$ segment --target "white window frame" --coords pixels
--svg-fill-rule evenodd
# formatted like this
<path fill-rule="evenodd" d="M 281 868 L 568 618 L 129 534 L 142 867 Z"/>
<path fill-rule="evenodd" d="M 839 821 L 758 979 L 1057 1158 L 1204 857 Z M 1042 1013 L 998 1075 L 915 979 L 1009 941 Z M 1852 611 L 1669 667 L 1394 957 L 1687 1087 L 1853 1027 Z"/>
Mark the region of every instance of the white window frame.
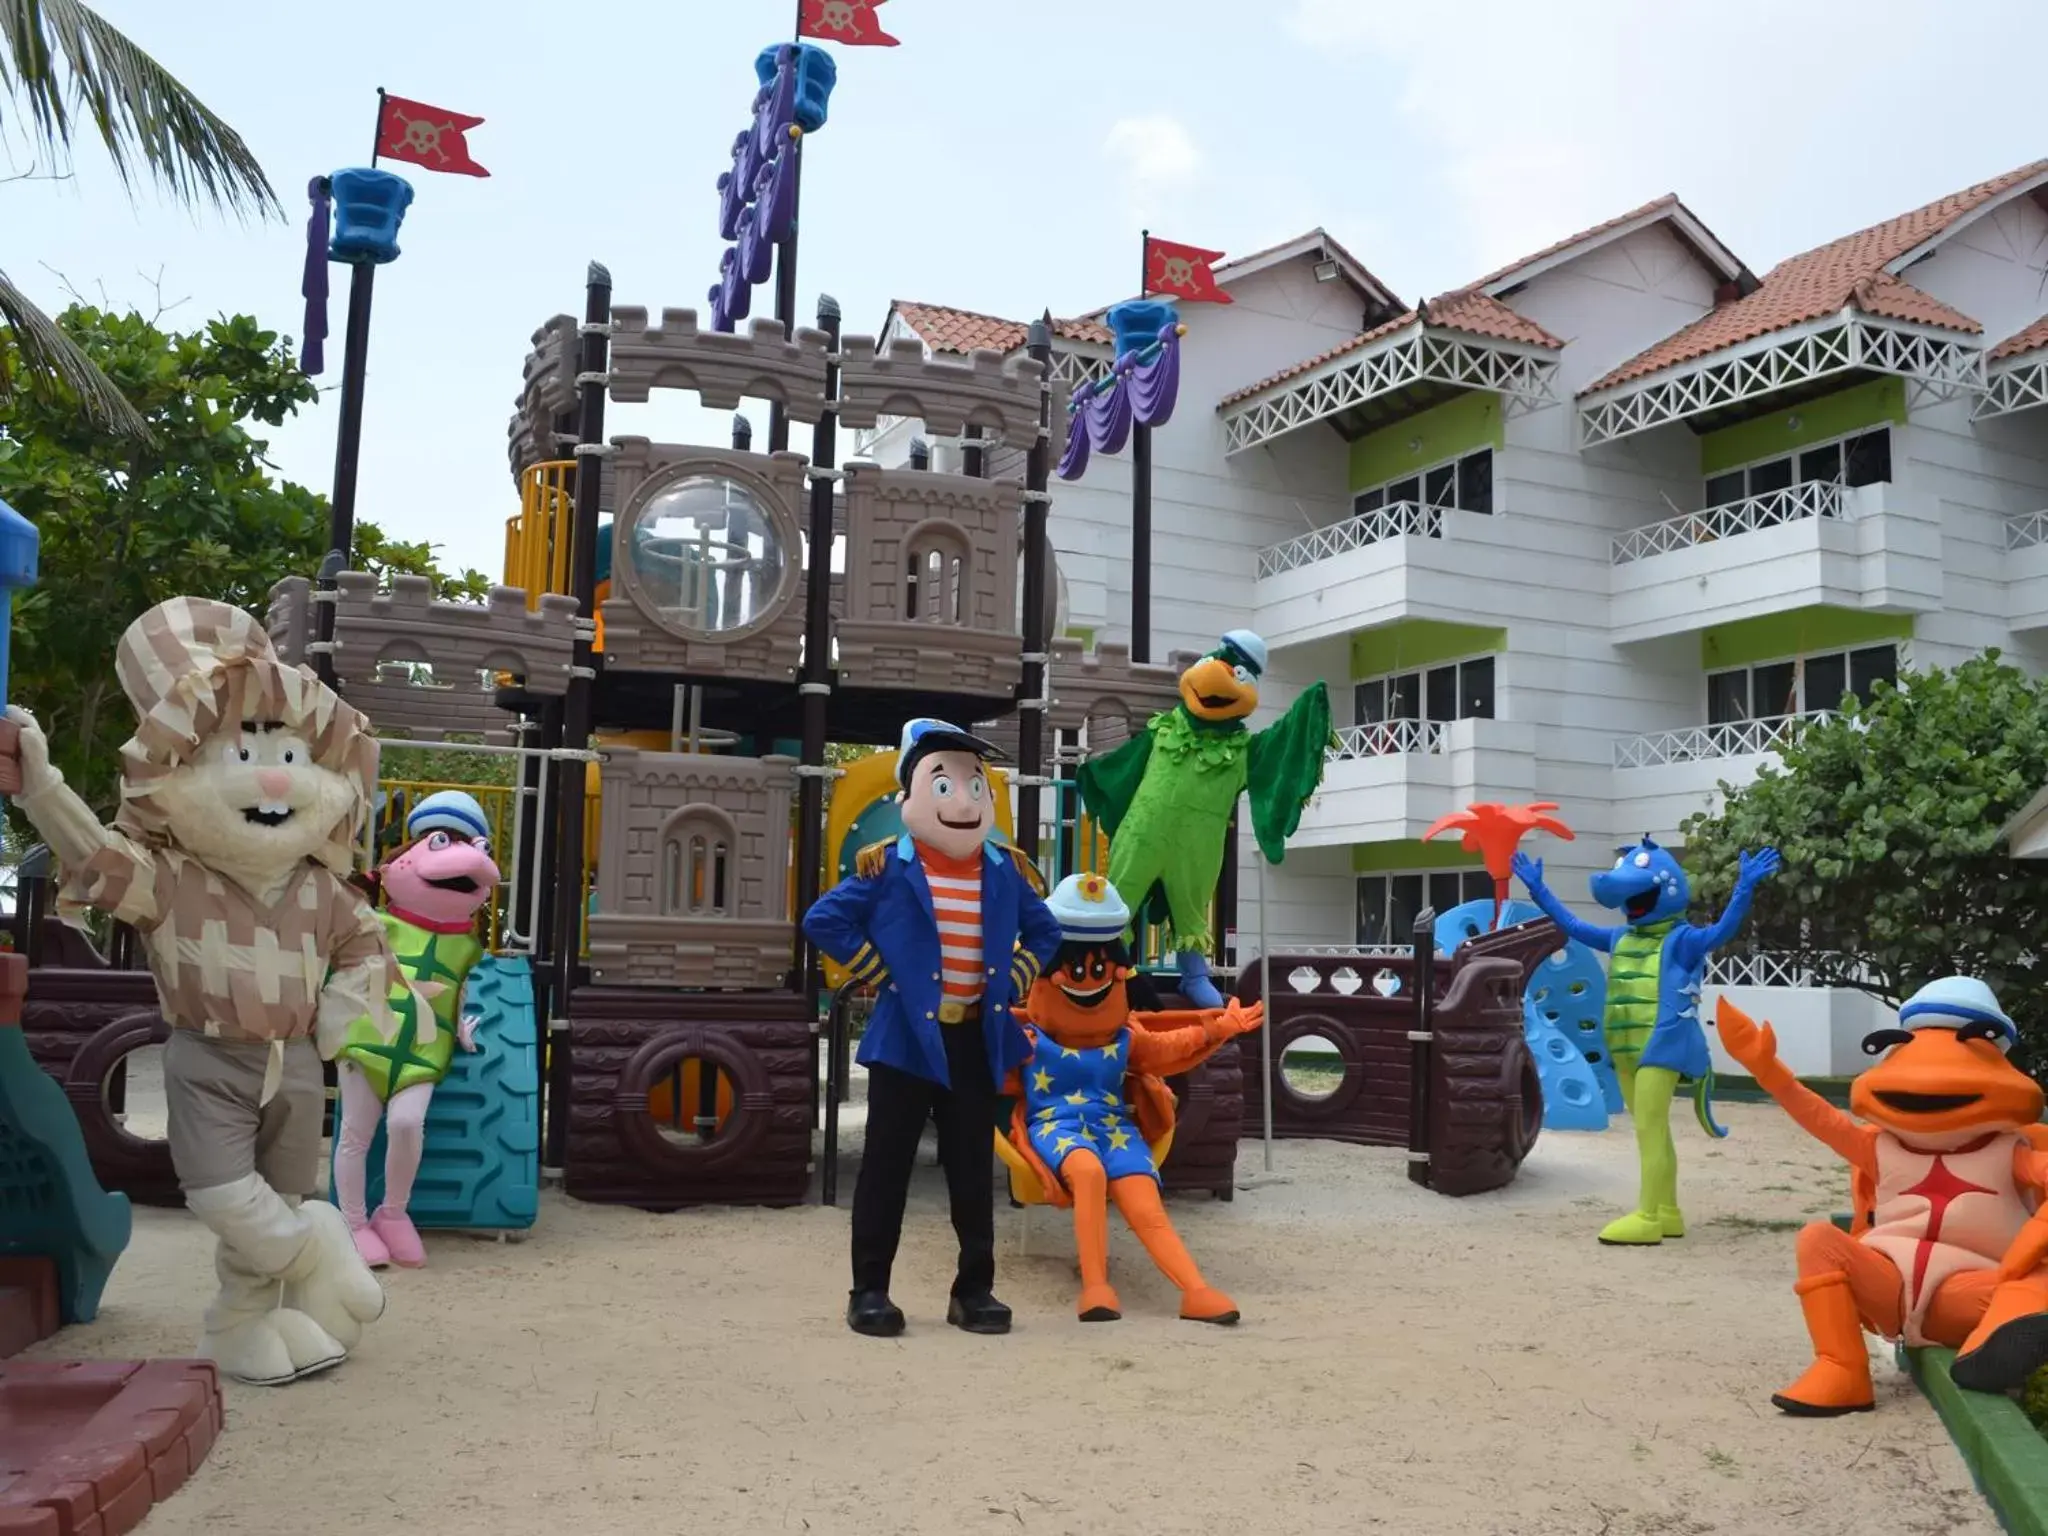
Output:
<path fill-rule="evenodd" d="M 1380 880 L 1385 882 L 1381 916 L 1384 923 L 1391 904 L 1391 883 L 1394 878 L 1419 877 L 1424 883 L 1423 906 L 1428 906 L 1428 882 L 1434 876 L 1455 875 L 1460 877 L 1461 905 L 1468 901 L 1493 898 L 1494 890 L 1491 878 L 1484 869 L 1471 866 L 1439 867 L 1362 872 L 1354 875 L 1354 937 L 1358 937 L 1357 924 L 1363 881 Z M 1377 941 L 1359 938 L 1360 944 L 1377 943 L 1390 947 L 1404 947 L 1412 942 L 1412 933 L 1390 934 Z M 1485 888 L 1479 896 L 1461 895 L 1475 880 Z"/>
<path fill-rule="evenodd" d="M 1831 446 L 1843 445 L 1877 431 L 1886 432 L 1888 439 L 1888 458 L 1896 454 L 1898 443 L 1892 431 L 1897 423 L 1885 421 L 1791 448 L 1763 455 L 1701 476 L 1703 511 L 1717 505 L 1729 505 L 1773 492 L 1751 492 L 1747 476 L 1754 467 L 1784 459 L 1790 459 L 1793 477 L 1791 486 L 1812 483 L 1800 477 L 1800 461 L 1804 455 Z M 1717 503 L 1708 501 L 1706 488 L 1711 482 L 1738 473 L 1743 476 L 1744 494 L 1731 500 Z M 1839 473 L 1828 483 L 1847 484 L 1844 475 Z M 1891 468 L 1896 472 L 1896 461 L 1893 457 Z"/>
<path fill-rule="evenodd" d="M 1458 503 L 1461 479 L 1457 468 L 1465 461 L 1483 453 L 1489 457 L 1489 477 L 1492 507 L 1488 513 L 1475 515 L 1499 515 L 1498 455 L 1492 444 L 1439 459 L 1379 482 L 1359 487 L 1352 491 L 1350 501 L 1353 516 L 1369 516 L 1374 509 L 1361 510 L 1359 504 L 1362 498 L 1376 491 L 1382 494 L 1382 507 L 1406 504 L 1452 510 L 1471 511 Z M 1447 502 L 1431 502 L 1426 495 L 1427 478 L 1433 471 L 1449 467 L 1452 472 L 1452 499 Z M 1417 496 L 1408 502 L 1394 502 L 1387 494 L 1392 487 L 1410 479 L 1417 480 Z"/>
<path fill-rule="evenodd" d="M 1500 676 L 1498 651 L 1482 651 L 1433 662 L 1423 666 L 1402 668 L 1392 672 L 1354 679 L 1352 685 L 1354 724 L 1366 724 L 1357 717 L 1357 688 L 1374 683 L 1389 684 L 1397 679 L 1412 676 L 1416 678 L 1418 703 L 1421 712 L 1417 718 L 1425 722 L 1430 720 L 1427 711 L 1427 674 L 1446 666 L 1461 667 L 1480 661 L 1491 661 L 1494 665 L 1494 709 L 1492 714 L 1484 716 L 1453 715 L 1452 719 L 1477 718 L 1500 719 L 1499 702 Z M 1459 680 L 1459 698 L 1461 709 L 1464 696 L 1461 673 Z"/>
<path fill-rule="evenodd" d="M 1748 691 L 1751 707 L 1744 720 L 1770 720 L 1835 710 L 1840 700 L 1831 700 L 1821 705 L 1813 705 L 1807 698 L 1806 664 L 1817 659 L 1839 657 L 1843 660 L 1845 688 L 1849 677 L 1849 658 L 1855 653 L 1889 644 L 1894 652 L 1894 675 L 1902 674 L 1907 668 L 1906 639 L 1894 639 L 1889 641 L 1877 640 L 1819 651 L 1779 656 L 1737 665 L 1711 668 L 1703 672 L 1701 690 L 1701 718 L 1711 726 L 1733 724 L 1738 722 L 1712 722 L 1711 717 L 1711 679 L 1739 671 L 1751 675 Z M 1789 664 L 1794 665 L 1798 707 L 1786 714 L 1757 714 L 1754 709 L 1753 674 L 1756 669 Z"/>

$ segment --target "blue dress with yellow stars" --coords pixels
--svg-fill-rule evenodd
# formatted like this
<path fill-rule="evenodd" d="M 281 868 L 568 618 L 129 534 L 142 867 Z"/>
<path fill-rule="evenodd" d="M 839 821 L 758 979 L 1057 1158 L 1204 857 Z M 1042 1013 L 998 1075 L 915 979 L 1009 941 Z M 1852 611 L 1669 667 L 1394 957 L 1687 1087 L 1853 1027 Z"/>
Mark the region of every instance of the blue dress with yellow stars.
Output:
<path fill-rule="evenodd" d="M 1110 1180 L 1137 1175 L 1159 1178 L 1149 1149 L 1124 1101 L 1123 1082 L 1129 1063 L 1131 1031 L 1127 1028 L 1106 1046 L 1078 1049 L 1063 1046 L 1043 1033 L 1037 1034 L 1033 1054 L 1023 1070 L 1025 1104 L 1032 1146 L 1055 1173 L 1074 1150 L 1085 1147 L 1098 1155 Z"/>

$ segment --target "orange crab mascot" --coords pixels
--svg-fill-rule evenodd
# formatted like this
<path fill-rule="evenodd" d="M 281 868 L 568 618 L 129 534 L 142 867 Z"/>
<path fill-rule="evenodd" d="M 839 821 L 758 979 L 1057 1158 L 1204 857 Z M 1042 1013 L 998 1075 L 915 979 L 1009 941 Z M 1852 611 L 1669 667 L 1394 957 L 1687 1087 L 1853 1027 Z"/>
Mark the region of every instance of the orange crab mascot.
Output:
<path fill-rule="evenodd" d="M 1023 1010 L 1033 1050 L 1008 1088 L 1017 1099 L 1007 1142 L 998 1133 L 998 1151 L 1013 1170 L 1013 1190 L 1028 1202 L 1072 1207 L 1082 1283 L 1076 1312 L 1084 1323 L 1119 1319 L 1120 1302 L 1108 1279 L 1108 1205 L 1114 1203 L 1157 1266 L 1181 1290 L 1181 1318 L 1230 1325 L 1240 1318 L 1234 1301 L 1206 1283 L 1162 1208 L 1157 1163 L 1171 1137 L 1176 1104 L 1164 1078 L 1191 1070 L 1231 1039 L 1260 1025 L 1261 1005 L 1183 1012 L 1133 1013 L 1126 985 L 1133 974 L 1122 938 L 1131 913 L 1105 876 L 1086 874 L 1066 877 L 1046 904 L 1061 925 L 1062 943 L 1049 969 L 1031 987 Z"/>
<path fill-rule="evenodd" d="M 1854 1080 L 1851 1118 L 1799 1083 L 1777 1055 L 1774 1033 L 1722 999 L 1715 1018 L 1724 1046 L 1801 1126 L 1850 1163 L 1854 1206 L 1850 1233 L 1824 1221 L 1809 1224 L 1798 1234 L 1796 1284 L 1817 1357 L 1809 1370 L 1771 1400 L 1788 1415 L 1829 1416 L 1872 1409 L 1874 1392 L 1863 1330 L 1909 1344 L 1956 1348 L 1952 1379 L 1970 1391 L 1999 1392 L 2018 1387 L 2048 1358 L 2048 1160 L 2040 1138 L 2043 1090 L 2006 1060 L 2017 1031 L 1987 985 L 1973 978 L 1948 977 L 1930 983 L 1899 1009 L 1899 1028 L 1875 1030 L 1862 1044 L 1878 1061 Z"/>

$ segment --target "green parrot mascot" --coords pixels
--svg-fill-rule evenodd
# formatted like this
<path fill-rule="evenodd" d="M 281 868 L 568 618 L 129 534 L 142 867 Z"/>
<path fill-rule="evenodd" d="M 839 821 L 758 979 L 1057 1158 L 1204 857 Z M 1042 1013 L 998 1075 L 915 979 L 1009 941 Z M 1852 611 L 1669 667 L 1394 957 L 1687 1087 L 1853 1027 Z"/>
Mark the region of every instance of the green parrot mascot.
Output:
<path fill-rule="evenodd" d="M 1179 705 L 1152 717 L 1144 731 L 1113 751 L 1082 763 L 1077 776 L 1083 807 L 1110 839 L 1109 879 L 1134 916 L 1133 931 L 1146 922 L 1167 922 L 1178 963 L 1181 995 L 1197 1010 L 1224 1006 L 1205 959 L 1211 947 L 1209 909 L 1226 856 L 1230 820 L 1239 795 L 1249 793 L 1254 834 L 1267 861 L 1278 865 L 1323 772 L 1327 749 L 1334 739 L 1327 689 L 1320 680 L 1301 694 L 1278 721 L 1255 734 L 1245 724 L 1259 703 L 1258 681 L 1267 666 L 1267 647 L 1257 634 L 1237 629 L 1178 678 Z"/>

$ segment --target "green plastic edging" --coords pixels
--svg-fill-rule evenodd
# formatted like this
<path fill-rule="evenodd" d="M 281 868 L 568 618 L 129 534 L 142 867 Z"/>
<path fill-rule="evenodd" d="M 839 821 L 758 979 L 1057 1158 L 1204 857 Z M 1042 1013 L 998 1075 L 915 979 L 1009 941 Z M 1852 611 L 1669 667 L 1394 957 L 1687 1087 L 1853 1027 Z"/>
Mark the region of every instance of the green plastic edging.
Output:
<path fill-rule="evenodd" d="M 2006 1531 L 2016 1536 L 2048 1536 L 2048 1443 L 2015 1403 L 2007 1396 L 1966 1391 L 1954 1385 L 1949 1369 L 1955 1353 L 1944 1348 L 1900 1349 L 1902 1363 L 1936 1409 L 1977 1484 Z"/>

